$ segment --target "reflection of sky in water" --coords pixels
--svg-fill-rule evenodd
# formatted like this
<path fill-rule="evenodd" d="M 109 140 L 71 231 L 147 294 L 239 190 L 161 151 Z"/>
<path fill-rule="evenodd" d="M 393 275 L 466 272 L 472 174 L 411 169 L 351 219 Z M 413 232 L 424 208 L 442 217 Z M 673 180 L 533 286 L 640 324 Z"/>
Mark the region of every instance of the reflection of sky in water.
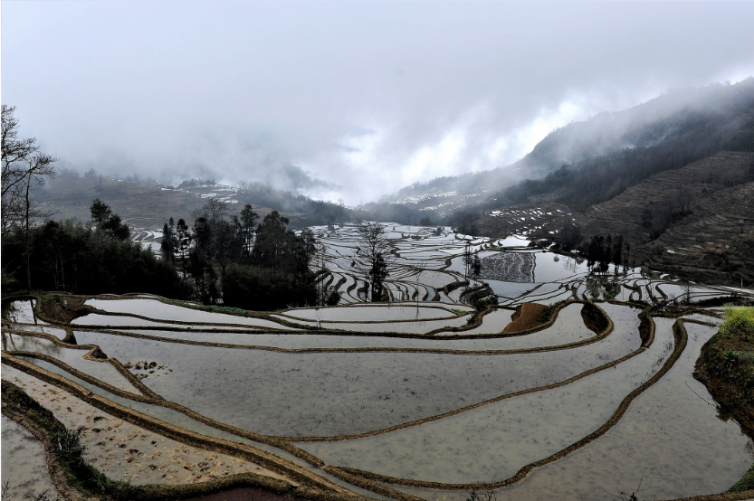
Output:
<path fill-rule="evenodd" d="M 561 387 L 505 400 L 436 421 L 382 435 L 349 441 L 297 444 L 331 464 L 348 466 L 392 476 L 449 483 L 489 482 L 508 478 L 526 464 L 548 456 L 585 437 L 605 423 L 627 395 L 658 371 L 672 350 L 672 320 L 658 323 L 657 338 L 651 347 L 619 365 Z"/>
<path fill-rule="evenodd" d="M 41 353 L 56 357 L 61 352 L 62 348 L 56 344 L 48 340 L 32 336 L 27 336 L 6 332 L 2 332 L 2 347 L 3 351 L 23 351 Z M 86 352 L 80 351 L 81 355 Z"/>
<path fill-rule="evenodd" d="M 664 377 L 635 400 L 619 423 L 596 441 L 560 460 L 535 470 L 520 483 L 494 492 L 498 501 L 537 501 L 543 499 L 556 499 L 566 501 L 600 501 L 611 498 L 604 491 L 616 493 L 620 490 L 635 490 L 641 481 L 640 499 L 675 499 L 707 493 L 723 492 L 740 479 L 754 461 L 754 449 L 751 442 L 733 420 L 721 421 L 718 417 L 718 410 L 704 401 L 713 401 L 704 386 L 693 377 L 694 367 L 702 346 L 717 329 L 687 323 L 688 344 L 681 357 Z M 399 487 L 403 491 L 428 499 L 446 499 L 450 501 L 464 501 L 469 497 L 467 492 L 437 491 Z"/>
<path fill-rule="evenodd" d="M 534 289 L 539 284 L 531 283 L 526 283 L 508 282 L 497 280 L 492 280 L 484 279 L 483 282 L 487 283 L 496 295 L 508 298 L 514 298 Z"/>
<path fill-rule="evenodd" d="M 3 332 L 3 349 L 9 351 L 18 351 L 38 353 L 50 356 L 74 368 L 90 375 L 104 382 L 133 393 L 139 393 L 123 375 L 109 363 L 83 359 L 88 350 L 67 348 L 58 345 L 49 340 L 26 335 L 14 334 Z M 33 363 L 37 364 L 37 359 L 30 359 Z"/>
<path fill-rule="evenodd" d="M 167 322 L 172 321 L 246 325 L 256 327 L 262 327 L 282 329 L 289 329 L 288 327 L 262 319 L 211 312 L 164 303 L 160 301 L 149 299 L 134 299 L 112 300 L 88 299 L 85 304 L 104 311 L 139 315 Z M 74 319 L 73 324 L 87 325 L 87 316 Z M 110 317 L 109 325 L 120 325 L 119 317 Z"/>
<path fill-rule="evenodd" d="M 504 239 L 496 241 L 496 245 L 500 247 L 527 247 L 531 241 L 523 237 L 513 236 L 509 236 Z"/>
<path fill-rule="evenodd" d="M 588 269 L 586 260 L 556 254 L 548 252 L 535 253 L 536 260 L 536 264 L 534 272 L 535 278 L 535 282 L 548 282 L 566 279 L 582 273 L 587 273 Z"/>
<path fill-rule="evenodd" d="M 338 308 L 300 309 L 284 311 L 284 315 L 298 319 L 328 321 L 347 321 L 356 322 L 423 319 L 454 317 L 456 313 L 440 308 L 393 305 L 386 306 L 356 306 L 345 308 Z"/>
<path fill-rule="evenodd" d="M 27 496 L 29 492 L 38 492 L 49 491 L 50 499 L 55 499 L 57 492 L 48 471 L 43 444 L 23 426 L 3 415 L 2 420 L 2 478 L 4 482 L 8 482 L 7 490 L 3 488 L 2 498 L 11 500 L 34 499 Z"/>
<path fill-rule="evenodd" d="M 35 300 L 19 300 L 7 303 L 3 306 L 2 314 L 3 318 L 16 323 L 25 323 L 29 324 L 42 323 L 46 323 L 36 319 L 33 309 L 35 304 Z"/>
<path fill-rule="evenodd" d="M 289 435 L 327 435 L 368 431 L 442 413 L 505 394 L 562 380 L 630 353 L 640 345 L 636 324 L 636 310 L 624 307 L 615 307 L 616 318 L 626 317 L 615 332 L 600 342 L 567 350 L 519 355 L 445 355 L 429 353 L 325 353 L 295 354 L 195 346 L 104 335 L 89 337 L 82 332 L 82 342 L 96 342 L 108 355 L 123 361 L 153 360 L 173 370 L 170 374 L 146 378 L 143 382 L 160 395 L 224 422 L 262 433 Z M 562 325 L 542 333 L 539 339 L 542 344 L 556 344 L 561 331 L 565 342 L 575 340 L 573 334 L 594 335 L 584 327 L 577 305 L 571 315 L 564 313 Z M 528 341 L 529 335 L 509 341 L 516 344 Z M 506 348 L 508 342 L 501 340 L 497 345 Z M 446 342 L 436 341 L 441 348 Z"/>
<path fill-rule="evenodd" d="M 48 325 L 38 325 L 18 324 L 10 323 L 6 324 L 8 328 L 26 331 L 37 332 L 52 335 L 56 337 L 61 340 L 65 339 L 66 333 L 65 329 Z"/>

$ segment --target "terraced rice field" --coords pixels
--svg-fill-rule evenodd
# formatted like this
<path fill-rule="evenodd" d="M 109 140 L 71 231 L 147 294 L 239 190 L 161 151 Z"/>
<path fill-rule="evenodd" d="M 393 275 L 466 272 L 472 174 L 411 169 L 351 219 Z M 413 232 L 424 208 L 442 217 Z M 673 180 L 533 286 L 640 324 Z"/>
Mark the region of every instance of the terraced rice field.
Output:
<path fill-rule="evenodd" d="M 269 314 L 215 310 L 154 297 L 106 296 L 84 299 L 91 312 L 65 325 L 40 315 L 39 298 L 8 301 L 3 305 L 2 378 L 19 385 L 68 424 L 85 426 L 90 460 L 112 477 L 141 485 L 169 478 L 173 484 L 190 484 L 247 472 L 329 493 L 350 493 L 370 498 L 466 500 L 472 490 L 493 490 L 497 499 L 602 500 L 609 493 L 634 489 L 641 480 L 641 499 L 670 499 L 723 492 L 741 478 L 754 461 L 754 445 L 733 420 L 720 418 L 706 389 L 692 378 L 694 362 L 719 322 L 718 308 L 664 309 L 676 315 L 641 317 L 642 306 L 627 301 L 661 302 L 680 295 L 692 302 L 728 295 L 728 290 L 695 286 L 629 269 L 602 279 L 589 276 L 577 259 L 524 248 L 508 251 L 526 253 L 526 259 L 499 258 L 494 280 L 479 279 L 488 296 L 496 296 L 501 306 L 478 313 L 469 304 L 459 259 L 467 241 L 481 249 L 493 242 L 428 228 L 389 225 L 399 259 L 389 282 L 392 302 L 363 304 L 362 281 L 349 265 L 355 258 L 355 228 L 314 228 L 325 245 L 328 269 L 343 294 L 338 307 L 290 309 Z M 522 328 L 517 307 L 525 303 L 554 306 Z M 30 460 L 13 474 L 39 477 L 40 466 Z M 15 423 L 3 418 L 4 438 Z M 510 269 L 517 262 L 526 267 L 523 274 Z M 107 420 L 109 432 L 93 420 Z M 106 432 L 111 440 L 96 438 Z"/>

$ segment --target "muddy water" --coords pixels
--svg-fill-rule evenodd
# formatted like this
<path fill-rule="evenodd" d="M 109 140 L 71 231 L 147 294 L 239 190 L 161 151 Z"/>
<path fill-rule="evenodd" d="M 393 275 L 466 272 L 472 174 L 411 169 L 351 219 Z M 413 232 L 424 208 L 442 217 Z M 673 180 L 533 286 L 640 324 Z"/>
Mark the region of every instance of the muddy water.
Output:
<path fill-rule="evenodd" d="M 460 327 L 467 325 L 467 316 L 437 320 L 400 321 L 385 323 L 365 323 L 333 322 L 322 322 L 318 325 L 324 329 L 341 330 L 356 332 L 393 332 L 415 334 L 425 334 L 434 330 L 445 328 Z M 270 317 L 288 321 L 304 326 L 311 326 L 312 322 L 306 322 L 290 318 L 273 315 Z"/>
<path fill-rule="evenodd" d="M 289 329 L 284 326 L 268 320 L 218 313 L 209 312 L 196 309 L 163 303 L 157 300 L 145 299 L 109 300 L 90 299 L 84 303 L 107 312 L 126 313 L 144 316 L 167 322 L 173 321 L 203 323 L 228 324 L 281 329 Z M 78 318 L 73 323 L 82 325 L 87 323 L 87 319 L 93 315 Z M 110 317 L 109 323 L 115 325 L 122 325 L 117 322 L 123 317 Z"/>
<path fill-rule="evenodd" d="M 280 501 L 294 499 L 285 495 L 259 489 L 248 487 L 242 487 L 223 491 L 197 497 L 185 498 L 184 501 Z"/>
<path fill-rule="evenodd" d="M 75 319 L 70 323 L 74 326 L 90 327 L 105 326 L 109 325 L 123 327 L 152 327 L 156 328 L 175 327 L 185 329 L 190 329 L 213 328 L 227 330 L 251 330 L 261 327 L 269 327 L 278 330 L 297 330 L 299 329 L 287 327 L 277 323 L 259 319 L 260 325 L 249 325 L 248 327 L 228 326 L 225 324 L 221 324 L 198 326 L 194 326 L 182 324 L 172 324 L 168 321 L 154 321 L 128 316 L 117 316 L 94 314 L 90 314 L 85 316 Z"/>
<path fill-rule="evenodd" d="M 301 334 L 222 333 L 202 332 L 143 330 L 134 329 L 122 332 L 148 335 L 163 338 L 167 340 L 186 340 L 204 342 L 233 344 L 243 346 L 275 347 L 287 349 L 334 348 L 414 348 L 432 350 L 506 350 L 567 344 L 589 338 L 596 334 L 585 327 L 580 314 L 581 305 L 574 305 L 565 308 L 560 314 L 558 321 L 551 327 L 531 334 L 504 338 L 460 339 L 450 339 L 445 336 L 454 335 L 481 334 L 477 329 L 468 331 L 439 333 L 428 339 L 371 336 Z M 114 334 L 84 331 L 74 331 L 79 344 L 99 344 L 100 338 Z M 503 326 L 495 326 L 488 321 L 489 314 L 484 317 L 489 332 L 499 332 L 510 320 L 511 310 L 498 310 L 500 316 L 509 318 Z"/>
<path fill-rule="evenodd" d="M 173 370 L 168 373 L 149 377 L 142 382 L 161 395 L 215 419 L 249 430 L 272 435 L 335 435 L 365 432 L 435 415 L 505 394 L 560 381 L 629 354 L 640 346 L 635 309 L 607 304 L 606 309 L 616 323 L 616 331 L 598 343 L 562 351 L 519 355 L 445 355 L 429 353 L 331 353 L 297 354 L 185 345 L 105 335 L 90 339 L 87 333 L 77 333 L 82 341 L 97 343 L 109 356 L 118 358 L 122 363 L 149 360 Z"/>
<path fill-rule="evenodd" d="M 163 338 L 167 340 L 186 340 L 204 342 L 235 344 L 241 346 L 275 347 L 287 349 L 334 348 L 404 348 L 462 350 L 508 350 L 537 347 L 556 346 L 580 341 L 596 335 L 585 326 L 580 313 L 582 305 L 569 305 L 561 311 L 555 324 L 547 329 L 530 334 L 505 338 L 481 339 L 448 339 L 444 336 L 476 334 L 487 332 L 500 332 L 510 320 L 511 310 L 499 310 L 485 316 L 483 325 L 469 331 L 440 333 L 429 339 L 340 335 L 296 334 L 223 333 L 145 330 L 130 330 L 126 333 L 142 334 Z M 111 334 L 83 331 L 75 331 L 76 338 L 80 344 L 99 344 L 100 339 Z"/>
<path fill-rule="evenodd" d="M 304 309 L 289 310 L 282 313 L 286 316 L 301 320 L 322 321 L 333 321 L 356 322 L 406 320 L 446 318 L 457 314 L 443 308 L 439 308 L 423 306 L 419 307 L 406 305 L 395 306 L 389 305 L 387 306 L 359 306 L 332 308 Z"/>
<path fill-rule="evenodd" d="M 3 350 L 12 351 L 24 351 L 45 354 L 55 358 L 76 369 L 123 390 L 138 394 L 141 394 L 129 381 L 108 362 L 97 362 L 84 359 L 83 357 L 88 351 L 84 349 L 70 349 L 59 346 L 51 341 L 35 337 L 3 332 Z"/>
<path fill-rule="evenodd" d="M 20 330 L 36 332 L 53 335 L 54 336 L 61 340 L 65 338 L 66 334 L 65 329 L 54 327 L 47 325 L 40 325 L 20 324 L 11 323 L 3 325 L 9 328 Z"/>
<path fill-rule="evenodd" d="M 648 350 L 614 367 L 559 388 L 508 399 L 440 420 L 378 436 L 342 442 L 304 443 L 297 444 L 332 465 L 353 467 L 390 476 L 446 483 L 490 482 L 506 479 L 513 475 L 524 465 L 551 455 L 593 432 L 609 419 L 626 395 L 647 380 L 660 369 L 673 349 L 672 321 L 661 319 L 657 325 L 656 341 Z"/>
<path fill-rule="evenodd" d="M 45 370 L 61 375 L 98 395 L 102 396 L 116 403 L 151 416 L 155 418 L 203 435 L 239 443 L 246 444 L 271 453 L 281 458 L 313 471 L 317 474 L 326 478 L 332 482 L 346 487 L 354 492 L 378 499 L 384 499 L 383 497 L 348 484 L 312 466 L 295 456 L 267 444 L 253 441 L 212 427 L 203 423 L 196 421 L 177 411 L 163 407 L 138 402 L 121 397 L 84 381 L 52 364 L 40 360 L 36 360 L 25 357 L 18 357 L 29 362 L 33 362 Z M 29 376 L 11 367 L 3 366 L 3 378 L 13 380 L 14 376 L 27 377 Z"/>
<path fill-rule="evenodd" d="M 3 491 L 3 500 L 17 500 L 32 499 L 34 495 L 47 491 L 50 498 L 55 499 L 57 491 L 50 477 L 43 444 L 24 427 L 7 417 L 2 415 L 2 483 L 9 482 L 7 492 Z"/>
<path fill-rule="evenodd" d="M 754 447 L 735 422 L 720 415 L 717 409 L 707 403 L 714 401 L 703 385 L 693 378 L 694 366 L 702 346 L 717 329 L 687 323 L 688 346 L 679 360 L 663 379 L 637 398 L 621 421 L 610 432 L 591 444 L 561 460 L 536 470 L 521 483 L 495 492 L 498 501 L 534 501 L 542 499 L 558 499 L 564 501 L 601 501 L 610 498 L 605 491 L 617 496 L 618 491 L 634 492 L 640 482 L 639 499 L 670 499 L 725 491 L 742 477 L 754 460 Z M 469 493 L 400 488 L 405 491 L 428 500 L 464 501 Z"/>
<path fill-rule="evenodd" d="M 112 479 L 125 480 L 137 485 L 154 484 L 183 484 L 207 481 L 213 478 L 248 472 L 279 478 L 279 476 L 252 463 L 230 456 L 185 445 L 124 421 L 93 407 L 69 393 L 16 370 L 6 374 L 4 369 L 4 378 L 9 379 L 55 415 L 68 430 L 83 428 L 80 441 L 84 447 L 86 460 Z"/>

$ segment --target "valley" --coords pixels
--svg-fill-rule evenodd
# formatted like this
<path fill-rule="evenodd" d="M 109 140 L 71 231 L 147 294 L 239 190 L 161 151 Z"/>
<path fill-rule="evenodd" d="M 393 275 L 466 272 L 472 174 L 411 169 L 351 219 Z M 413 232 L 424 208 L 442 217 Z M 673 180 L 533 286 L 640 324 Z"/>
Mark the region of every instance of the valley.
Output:
<path fill-rule="evenodd" d="M 251 312 L 144 294 L 91 296 L 49 292 L 3 297 L 3 416 L 40 428 L 48 412 L 70 429 L 80 428 L 86 461 L 116 483 L 107 495 L 143 499 L 196 497 L 228 489 L 256 489 L 306 499 L 466 500 L 471 492 L 493 492 L 496 499 L 537 499 L 556 490 L 562 499 L 604 499 L 604 493 L 640 487 L 645 498 L 744 499 L 754 491 L 724 493 L 743 477 L 754 462 L 750 432 L 718 411 L 704 386 L 693 378 L 694 365 L 704 344 L 723 323 L 724 304 L 754 302 L 754 290 L 693 284 L 651 269 L 613 266 L 603 276 L 590 273 L 586 261 L 540 248 L 523 235 L 497 239 L 454 233 L 451 229 L 382 223 L 394 257 L 381 302 L 367 302 L 365 282 L 354 264 L 360 260 L 358 224 L 311 227 L 321 250 L 312 267 L 325 266 L 318 280 L 340 292 L 340 305 Z M 480 276 L 469 276 L 463 261 L 469 249 L 483 257 Z M 67 498 L 75 493 L 63 477 L 53 475 L 49 481 Z M 24 485 L 37 470 L 14 470 L 13 484 Z M 48 411 L 25 414 L 23 398 L 32 398 Z M 77 304 L 74 319 L 55 316 L 55 311 Z M 67 467 L 53 459 L 51 472 Z"/>

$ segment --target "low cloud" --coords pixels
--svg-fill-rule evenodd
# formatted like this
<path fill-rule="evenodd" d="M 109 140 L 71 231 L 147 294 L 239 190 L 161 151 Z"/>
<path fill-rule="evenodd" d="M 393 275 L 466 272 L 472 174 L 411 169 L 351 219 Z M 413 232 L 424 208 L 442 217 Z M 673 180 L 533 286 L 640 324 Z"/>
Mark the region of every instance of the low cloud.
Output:
<path fill-rule="evenodd" d="M 61 2 L 10 2 L 3 5 L 3 103 L 17 105 L 24 135 L 38 137 L 43 147 L 78 168 L 150 177 L 166 182 L 201 176 L 233 183 L 260 181 L 351 204 L 369 201 L 417 181 L 504 166 L 520 158 L 552 130 L 601 112 L 628 108 L 673 88 L 739 80 L 754 74 L 754 3 L 591 3 L 565 4 L 466 2 L 294 2 L 182 3 L 179 10 L 173 2 Z"/>

